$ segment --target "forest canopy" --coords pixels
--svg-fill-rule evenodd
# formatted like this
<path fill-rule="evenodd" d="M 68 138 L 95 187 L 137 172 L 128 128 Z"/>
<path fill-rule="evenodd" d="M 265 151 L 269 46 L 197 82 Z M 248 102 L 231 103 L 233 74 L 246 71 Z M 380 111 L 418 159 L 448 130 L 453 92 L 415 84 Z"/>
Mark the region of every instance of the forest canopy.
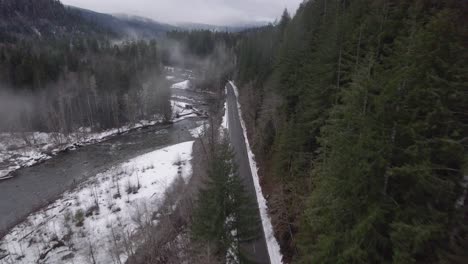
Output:
<path fill-rule="evenodd" d="M 317 0 L 304 2 L 293 19 L 285 12 L 279 24 L 243 33 L 237 52 L 238 57 L 237 78 L 240 82 L 242 101 L 257 156 L 261 163 L 264 185 L 272 189 L 269 204 L 277 234 L 287 260 L 302 263 L 466 263 L 467 256 L 466 204 L 463 183 L 468 119 L 466 114 L 467 94 L 466 1 L 367 1 Z"/>

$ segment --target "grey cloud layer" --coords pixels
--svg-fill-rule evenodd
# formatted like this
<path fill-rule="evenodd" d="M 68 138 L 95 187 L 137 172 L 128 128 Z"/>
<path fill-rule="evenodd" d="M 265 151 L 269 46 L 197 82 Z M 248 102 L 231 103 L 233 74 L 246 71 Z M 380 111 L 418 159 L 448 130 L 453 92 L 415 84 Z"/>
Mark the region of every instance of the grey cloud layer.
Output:
<path fill-rule="evenodd" d="M 303 0 L 61 0 L 65 4 L 86 8 L 100 12 L 113 13 L 125 13 L 138 15 L 148 17 L 165 22 L 191 22 L 215 24 L 221 25 L 233 23 L 238 23 L 256 21 L 271 21 L 280 16 L 283 9 L 287 8 L 292 11 L 295 11 Z"/>

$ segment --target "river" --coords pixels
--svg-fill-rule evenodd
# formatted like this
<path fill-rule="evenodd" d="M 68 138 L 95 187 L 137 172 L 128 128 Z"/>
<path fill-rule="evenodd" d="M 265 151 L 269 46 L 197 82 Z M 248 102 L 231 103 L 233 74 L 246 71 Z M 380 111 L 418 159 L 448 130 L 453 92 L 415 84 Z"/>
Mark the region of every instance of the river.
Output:
<path fill-rule="evenodd" d="M 16 171 L 16 177 L 0 182 L 0 238 L 9 230 L 31 213 L 45 206 L 59 197 L 66 191 L 88 178 L 106 170 L 115 165 L 140 155 L 177 143 L 194 139 L 189 130 L 197 127 L 202 119 L 198 117 L 191 117 L 169 125 L 156 125 L 131 131 L 125 134 L 113 137 L 103 142 L 79 148 L 75 150 L 62 153 L 40 164 Z M 173 98 L 187 98 L 178 100 L 182 103 L 192 103 L 204 110 L 205 95 L 189 90 L 172 89 Z"/>

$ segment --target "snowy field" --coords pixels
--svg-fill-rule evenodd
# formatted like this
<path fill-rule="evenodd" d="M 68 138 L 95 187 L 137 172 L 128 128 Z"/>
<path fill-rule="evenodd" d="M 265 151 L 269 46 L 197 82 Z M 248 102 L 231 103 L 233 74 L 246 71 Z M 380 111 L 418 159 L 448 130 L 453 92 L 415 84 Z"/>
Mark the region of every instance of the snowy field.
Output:
<path fill-rule="evenodd" d="M 93 263 L 125 263 L 127 258 L 138 246 L 133 238 L 138 236 L 140 228 L 144 223 L 157 224 L 157 210 L 163 200 L 165 192 L 176 180 L 180 179 L 187 183 L 191 176 L 191 163 L 193 140 L 161 149 L 135 158 L 99 174 L 78 186 L 75 190 L 65 193 L 63 197 L 44 209 L 29 216 L 26 221 L 12 229 L 0 242 L 0 264 L 19 263 L 58 263 L 70 264 Z"/>

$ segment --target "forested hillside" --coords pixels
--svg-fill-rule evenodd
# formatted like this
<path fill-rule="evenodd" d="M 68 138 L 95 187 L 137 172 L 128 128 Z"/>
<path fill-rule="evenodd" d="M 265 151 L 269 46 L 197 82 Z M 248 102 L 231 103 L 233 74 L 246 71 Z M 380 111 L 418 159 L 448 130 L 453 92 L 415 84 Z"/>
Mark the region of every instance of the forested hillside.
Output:
<path fill-rule="evenodd" d="M 115 41 L 116 35 L 106 28 L 83 19 L 77 11 L 63 6 L 58 0 L 42 0 L 38 1 L 24 0 L 19 1 L 3 0 L 0 5 L 0 132 L 29 132 L 33 131 L 71 133 L 83 128 L 97 130 L 117 127 L 144 119 L 149 120 L 170 119 L 169 84 L 162 74 L 163 68 L 159 49 L 156 41 Z"/>
<path fill-rule="evenodd" d="M 73 36 L 93 36 L 97 38 L 107 37 L 115 39 L 151 39 L 164 37 L 167 31 L 176 29 L 176 27 L 170 25 L 157 22 L 149 19 L 133 16 L 105 14 L 70 6 L 64 6 L 59 0 L 2 0 L 0 3 L 0 42 L 11 42 L 17 39 L 32 38 L 58 38 Z"/>
<path fill-rule="evenodd" d="M 173 28 L 150 21 L 129 20 L 63 6 L 58 0 L 0 0 L 0 133 L 7 135 L 23 134 L 26 143 L 30 144 L 26 135 L 31 132 L 46 132 L 63 136 L 121 127 L 143 120 L 169 120 L 171 113 L 169 81 L 177 77 L 164 75 L 164 65 L 173 72 L 184 71 L 184 82 L 191 92 L 208 91 L 211 109 L 222 105 L 215 95 L 221 96 L 227 80 L 234 79 L 240 89 L 240 102 L 260 171 L 261 182 L 285 263 L 468 263 L 468 157 L 466 153 L 468 145 L 468 51 L 468 2 L 464 0 L 305 0 L 292 18 L 286 10 L 278 23 L 234 33 L 205 30 L 171 31 L 161 40 L 124 41 L 133 32 L 139 38 L 160 37 L 160 33 Z M 184 208 L 182 225 L 187 228 L 192 220 L 191 233 L 196 243 L 186 261 L 215 257 L 212 262 L 225 261 L 241 241 L 258 237 L 246 228 L 247 223 L 256 224 L 256 220 L 248 217 L 252 207 L 246 200 L 233 161 L 233 154 L 227 141 L 216 147 L 212 128 L 211 153 L 202 146 L 205 156 L 194 155 L 194 166 L 204 170 L 210 182 L 200 193 L 200 203 L 193 208 L 191 193 L 183 193 L 194 213 Z M 162 252 L 153 239 L 148 244 L 150 256 L 188 257 L 179 252 L 178 246 Z M 158 236 L 158 243 L 163 243 L 175 237 Z M 168 224 L 175 222 L 168 216 Z"/>
<path fill-rule="evenodd" d="M 27 41 L 0 47 L 0 56 L 1 110 L 0 131 L 44 131 L 69 133 L 81 127 L 90 127 L 94 129 L 101 129 L 120 126 L 126 123 L 170 114 L 168 85 L 163 77 L 156 43 L 139 42 L 113 46 L 106 40 L 98 41 L 94 39 L 79 38 L 56 41 L 48 40 L 34 43 Z"/>
<path fill-rule="evenodd" d="M 226 32 L 215 32 L 207 30 L 181 31 L 174 30 L 167 32 L 167 38 L 161 42 L 162 64 L 191 69 L 200 77 L 192 80 L 193 88 L 214 91 L 219 90 L 220 87 L 224 87 L 230 73 L 234 71 L 235 65 L 235 49 L 238 39 L 238 35 Z"/>
<path fill-rule="evenodd" d="M 100 13 L 89 10 L 74 7 L 70 7 L 70 9 L 77 12 L 83 19 L 108 31 L 113 32 L 116 36 L 116 38 L 137 39 L 144 39 L 163 38 L 167 31 L 174 30 L 176 27 L 170 25 L 157 22 L 150 19 L 135 16 L 121 15 L 113 15 Z"/>
<path fill-rule="evenodd" d="M 249 134 L 262 169 L 263 187 L 270 194 L 269 205 L 277 235 L 287 260 L 299 263 L 466 263 L 468 259 L 466 188 L 462 178 L 466 174 L 467 118 L 466 108 L 468 104 L 467 87 L 467 2 L 457 0 L 439 1 L 357 0 L 353 1 L 317 0 L 305 1 L 292 19 L 285 13 L 279 24 L 243 33 L 238 48 L 237 78 L 240 83 L 244 117 L 249 124 Z"/>
<path fill-rule="evenodd" d="M 78 12 L 71 10 L 63 5 L 59 0 L 0 0 L 0 42 L 11 42 L 17 39 L 33 37 L 48 37 L 59 38 L 65 36 L 91 34 L 109 34 L 110 32 L 100 28 L 96 27 L 92 24 L 82 19 Z"/>

